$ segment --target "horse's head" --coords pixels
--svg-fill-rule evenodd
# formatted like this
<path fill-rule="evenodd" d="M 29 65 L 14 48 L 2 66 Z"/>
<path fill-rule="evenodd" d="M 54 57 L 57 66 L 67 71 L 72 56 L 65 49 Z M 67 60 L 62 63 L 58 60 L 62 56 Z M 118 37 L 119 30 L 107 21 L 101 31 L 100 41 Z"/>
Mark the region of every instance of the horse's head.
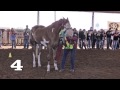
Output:
<path fill-rule="evenodd" d="M 71 25 L 68 18 L 63 20 L 63 24 L 64 28 L 71 28 Z"/>
<path fill-rule="evenodd" d="M 58 21 L 59 29 L 60 30 L 64 29 L 65 28 L 71 28 L 71 27 L 68 17 L 67 19 L 63 18 Z M 60 32 L 60 31 L 59 30 L 59 32 Z"/>
<path fill-rule="evenodd" d="M 54 33 L 54 42 L 55 40 L 54 45 L 55 46 L 57 46 L 59 39 L 59 35 L 60 31 L 64 29 L 65 28 L 71 28 L 71 27 L 68 17 L 67 19 L 63 18 L 59 20 L 55 22 L 54 21 L 53 28 L 54 26 L 54 30 L 51 31 Z"/>

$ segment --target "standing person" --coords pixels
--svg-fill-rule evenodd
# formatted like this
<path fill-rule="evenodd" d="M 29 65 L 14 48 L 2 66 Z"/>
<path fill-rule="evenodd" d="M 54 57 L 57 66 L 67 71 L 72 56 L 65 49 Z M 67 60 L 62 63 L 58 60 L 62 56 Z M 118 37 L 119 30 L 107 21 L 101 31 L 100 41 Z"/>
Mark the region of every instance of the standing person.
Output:
<path fill-rule="evenodd" d="M 107 41 L 107 49 L 111 49 L 108 47 L 110 47 L 111 39 L 111 34 L 112 36 L 111 29 L 110 27 L 109 29 L 106 33 Z"/>
<path fill-rule="evenodd" d="M 88 41 L 87 39 L 88 43 L 88 48 L 89 50 L 92 46 L 92 42 L 93 42 L 91 34 L 92 36 L 93 32 L 93 27 L 90 27 L 90 29 L 88 31 L 87 37 Z"/>
<path fill-rule="evenodd" d="M 105 30 L 103 30 L 103 50 L 105 45 L 106 35 Z"/>
<path fill-rule="evenodd" d="M 12 43 L 12 49 L 15 48 L 16 48 L 16 35 L 13 28 L 12 27 L 11 32 L 10 39 Z"/>
<path fill-rule="evenodd" d="M 65 37 L 65 42 L 63 55 L 61 64 L 61 68 L 60 72 L 64 71 L 65 67 L 65 64 L 67 56 L 70 51 L 71 54 L 70 58 L 71 60 L 71 66 L 70 71 L 73 72 L 74 72 L 74 65 L 75 61 L 74 63 L 75 59 L 76 52 L 77 46 L 78 36 L 76 32 L 74 32 L 72 37 L 68 36 Z"/>
<path fill-rule="evenodd" d="M 28 25 L 26 25 L 26 28 L 24 34 L 24 49 L 27 48 L 28 49 L 29 48 L 29 44 L 30 34 L 30 28 L 29 30 Z"/>
<path fill-rule="evenodd" d="M 79 47 L 81 50 L 82 46 L 82 39 L 81 41 L 82 35 L 82 29 L 80 29 L 79 32 Z"/>
<path fill-rule="evenodd" d="M 113 50 L 113 46 L 114 36 L 115 31 L 113 30 L 111 30 L 111 37 L 110 46 Z"/>
<path fill-rule="evenodd" d="M 100 49 L 103 49 L 104 44 L 103 39 L 104 41 L 104 34 L 103 29 L 101 29 L 100 34 Z"/>
<path fill-rule="evenodd" d="M 82 35 L 81 38 L 82 48 L 83 50 L 83 46 L 86 50 L 86 45 L 85 40 L 86 42 L 85 38 L 86 40 L 86 32 L 85 34 L 86 30 L 84 28 L 81 35 Z"/>
<path fill-rule="evenodd" d="M 92 39 L 91 41 L 92 37 L 91 39 L 92 31 L 89 30 L 87 34 L 87 40 L 88 44 L 87 48 L 90 49 L 91 47 Z"/>
<path fill-rule="evenodd" d="M 116 29 L 114 34 L 113 32 L 113 50 L 116 50 L 117 48 L 119 35 L 117 30 Z"/>
<path fill-rule="evenodd" d="M 97 29 L 95 29 L 92 34 L 91 36 L 92 40 L 92 49 L 95 49 L 96 37 L 96 33 L 97 35 L 96 30 Z"/>
<path fill-rule="evenodd" d="M 2 30 L 0 30 L 0 48 L 2 48 Z"/>
<path fill-rule="evenodd" d="M 99 30 L 96 35 L 96 43 L 97 49 L 100 49 L 100 34 L 101 34 Z"/>
<path fill-rule="evenodd" d="M 78 42 L 79 38 L 78 40 L 79 34 L 79 33 L 77 29 L 75 27 L 73 30 L 73 35 L 77 34 L 75 35 L 77 35 L 77 39 L 76 48 L 77 49 L 79 45 Z"/>

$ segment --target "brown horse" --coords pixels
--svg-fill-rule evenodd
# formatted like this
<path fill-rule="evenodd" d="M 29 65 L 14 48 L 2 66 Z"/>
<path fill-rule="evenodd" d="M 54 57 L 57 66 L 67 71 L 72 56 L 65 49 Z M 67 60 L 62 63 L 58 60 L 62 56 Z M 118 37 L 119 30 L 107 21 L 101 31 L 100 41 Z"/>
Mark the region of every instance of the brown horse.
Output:
<path fill-rule="evenodd" d="M 48 60 L 47 70 L 49 73 L 50 69 L 50 62 L 52 54 L 53 54 L 53 57 L 55 70 L 58 70 L 57 63 L 57 61 L 55 59 L 57 48 L 59 40 L 59 32 L 60 32 L 62 27 L 68 25 L 66 26 L 70 25 L 70 23 L 68 19 L 67 17 L 67 19 L 63 18 L 64 19 L 61 19 L 53 23 L 47 27 L 42 27 L 42 28 L 35 26 L 32 28 L 31 33 L 32 40 L 30 40 L 31 42 L 32 47 L 33 51 L 33 67 L 37 67 L 36 66 L 35 56 L 38 60 L 38 67 L 41 67 L 41 63 L 40 59 L 41 51 L 42 48 L 41 47 L 43 41 L 45 47 L 46 44 L 48 49 L 47 61 Z M 34 41 L 34 45 L 33 43 Z"/>

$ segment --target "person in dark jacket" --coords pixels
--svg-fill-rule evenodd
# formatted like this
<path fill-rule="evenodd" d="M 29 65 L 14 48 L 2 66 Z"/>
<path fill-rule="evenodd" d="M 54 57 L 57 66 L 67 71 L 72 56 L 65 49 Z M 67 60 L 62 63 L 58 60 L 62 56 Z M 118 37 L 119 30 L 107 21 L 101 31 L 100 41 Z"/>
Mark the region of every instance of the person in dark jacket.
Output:
<path fill-rule="evenodd" d="M 96 39 L 96 33 L 97 35 L 96 28 L 91 35 L 92 43 L 92 49 L 96 48 L 95 47 Z"/>
<path fill-rule="evenodd" d="M 117 30 L 116 29 L 114 34 L 113 32 L 113 50 L 116 50 L 117 48 L 118 42 L 119 34 Z"/>
<path fill-rule="evenodd" d="M 76 32 L 74 32 L 73 37 L 68 37 L 70 36 L 66 37 L 65 38 L 65 43 L 63 55 L 61 64 L 61 68 L 60 72 L 64 71 L 65 67 L 65 64 L 67 56 L 70 51 L 71 55 L 70 54 L 71 61 L 71 66 L 70 71 L 73 72 L 74 72 L 74 68 L 75 58 L 77 46 L 78 36 Z"/>
<path fill-rule="evenodd" d="M 29 30 L 28 25 L 26 25 L 26 28 L 24 34 L 24 49 L 27 48 L 28 50 L 29 46 L 29 41 L 30 37 L 29 39 L 30 33 L 30 28 Z"/>
<path fill-rule="evenodd" d="M 81 41 L 82 35 L 82 29 L 80 29 L 79 32 L 79 47 L 81 50 L 82 46 L 82 39 Z"/>
<path fill-rule="evenodd" d="M 11 32 L 10 39 L 12 43 L 12 49 L 15 48 L 16 48 L 16 33 L 15 33 L 13 28 L 12 27 Z"/>
<path fill-rule="evenodd" d="M 106 32 L 107 42 L 107 49 L 110 49 L 111 37 L 112 33 L 111 32 L 111 28 L 108 28 L 110 29 Z"/>
<path fill-rule="evenodd" d="M 85 32 L 86 32 L 84 28 L 83 31 L 81 33 L 81 46 L 82 44 L 81 48 L 83 49 L 83 46 L 86 50 L 85 38 L 86 40 Z"/>
<path fill-rule="evenodd" d="M 87 34 L 87 41 L 88 43 L 87 48 L 90 49 L 92 44 L 92 40 L 91 36 L 93 32 L 92 30 L 89 30 Z"/>
<path fill-rule="evenodd" d="M 103 29 L 101 29 L 100 34 L 100 49 L 103 49 L 104 44 L 103 39 L 104 41 L 104 34 Z"/>
<path fill-rule="evenodd" d="M 104 30 L 103 31 L 103 50 L 105 45 L 106 34 Z"/>
<path fill-rule="evenodd" d="M 96 43 L 97 49 L 100 49 L 100 34 L 101 34 L 99 30 L 96 35 Z"/>

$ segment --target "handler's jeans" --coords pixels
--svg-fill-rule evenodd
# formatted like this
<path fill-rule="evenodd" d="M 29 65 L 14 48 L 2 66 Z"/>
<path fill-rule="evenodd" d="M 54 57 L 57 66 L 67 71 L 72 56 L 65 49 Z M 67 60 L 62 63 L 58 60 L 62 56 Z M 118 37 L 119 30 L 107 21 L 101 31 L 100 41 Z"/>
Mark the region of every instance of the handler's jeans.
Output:
<path fill-rule="evenodd" d="M 62 60 L 61 65 L 61 69 L 64 69 L 67 56 L 69 52 L 71 53 L 70 57 L 71 63 L 71 69 L 74 69 L 74 63 L 75 59 L 76 49 L 64 49 Z"/>
<path fill-rule="evenodd" d="M 29 40 L 28 39 L 24 39 L 24 48 L 29 48 Z"/>
<path fill-rule="evenodd" d="M 14 46 L 15 49 L 16 47 L 16 41 L 14 40 L 12 40 L 12 50 Z"/>

